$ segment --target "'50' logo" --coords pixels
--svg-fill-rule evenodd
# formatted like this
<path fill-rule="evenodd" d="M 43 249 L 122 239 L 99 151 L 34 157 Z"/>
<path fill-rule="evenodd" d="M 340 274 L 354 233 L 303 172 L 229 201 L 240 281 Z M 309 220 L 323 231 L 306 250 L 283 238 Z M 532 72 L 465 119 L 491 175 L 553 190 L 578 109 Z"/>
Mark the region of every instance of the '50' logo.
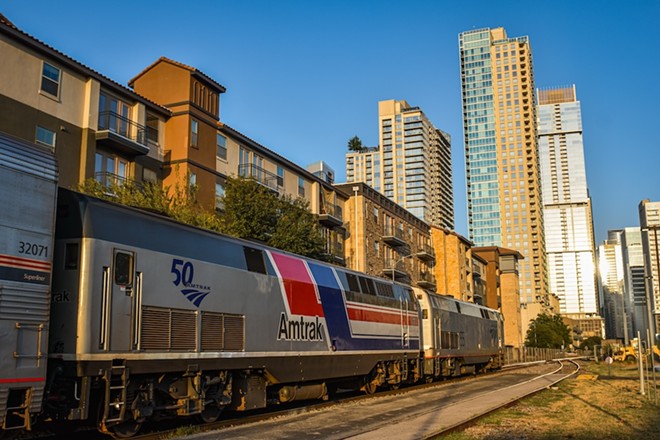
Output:
<path fill-rule="evenodd" d="M 205 286 L 199 286 L 193 283 L 194 275 L 194 267 L 192 262 L 176 259 L 172 260 L 171 272 L 176 277 L 172 281 L 175 286 L 180 286 L 181 284 L 184 288 L 180 290 L 182 294 L 197 307 L 199 307 L 204 298 L 210 293 L 210 289 Z M 198 289 L 202 287 L 207 291 L 200 290 Z"/>

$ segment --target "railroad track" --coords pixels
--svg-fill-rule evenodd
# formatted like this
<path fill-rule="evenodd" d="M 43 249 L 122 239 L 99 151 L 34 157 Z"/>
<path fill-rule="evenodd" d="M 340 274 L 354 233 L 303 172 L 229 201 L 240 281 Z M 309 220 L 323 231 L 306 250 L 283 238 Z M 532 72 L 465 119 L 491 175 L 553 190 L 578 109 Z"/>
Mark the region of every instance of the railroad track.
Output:
<path fill-rule="evenodd" d="M 233 419 L 194 427 L 198 432 L 211 431 L 221 431 L 203 438 L 212 438 L 218 435 L 238 439 L 263 437 L 266 431 L 269 438 L 280 438 L 284 439 L 313 437 L 318 438 L 369 438 L 369 432 L 374 432 L 373 439 L 392 438 L 401 438 L 400 433 L 383 435 L 369 429 L 382 425 L 396 425 L 399 421 L 396 417 L 396 412 L 400 413 L 406 401 L 416 401 L 417 408 L 405 406 L 405 418 L 409 418 L 415 412 L 419 415 L 430 414 L 442 407 L 425 408 L 425 402 L 434 401 L 433 394 L 447 390 L 445 394 L 454 396 L 462 387 L 471 387 L 479 389 L 478 383 L 487 379 L 500 378 L 501 383 L 506 383 L 511 375 L 528 378 L 521 383 L 530 383 L 540 380 L 545 380 L 534 392 L 544 389 L 576 373 L 579 369 L 578 363 L 568 361 L 563 361 L 556 364 L 556 368 L 550 368 L 548 363 L 535 363 L 531 365 L 520 365 L 476 377 L 471 376 L 380 392 L 374 395 L 353 395 L 318 404 L 310 404 L 297 408 L 283 410 Z M 357 417 L 358 421 L 354 422 L 358 427 L 357 432 L 350 432 L 354 427 L 332 429 L 332 424 L 337 425 L 338 420 L 344 419 L 344 411 L 350 414 L 355 408 L 357 413 L 370 407 L 377 408 L 373 410 L 374 415 L 381 414 L 380 422 L 376 421 L 375 426 L 368 426 L 364 417 Z M 478 401 L 488 395 L 496 395 L 502 392 L 502 386 L 494 387 L 484 386 L 483 392 L 478 392 L 473 396 L 464 398 L 463 402 Z M 502 405 L 464 421 L 432 433 L 427 437 L 415 436 L 411 438 L 429 438 L 444 432 L 458 429 L 464 424 L 506 405 Z M 181 432 L 180 428 L 166 433 L 162 432 L 142 435 L 134 439 L 147 440 L 160 440 L 174 436 L 177 432 Z M 312 436 L 309 430 L 312 425 L 316 427 L 325 427 L 320 434 L 317 428 Z M 445 407 L 456 405 L 455 399 L 448 398 Z M 296 419 L 304 422 L 299 427 L 288 425 L 291 423 L 296 424 Z M 308 421 L 319 417 L 319 423 Z M 365 429 L 359 429 L 361 424 L 365 424 Z M 506 401 L 510 405 L 515 401 Z"/>

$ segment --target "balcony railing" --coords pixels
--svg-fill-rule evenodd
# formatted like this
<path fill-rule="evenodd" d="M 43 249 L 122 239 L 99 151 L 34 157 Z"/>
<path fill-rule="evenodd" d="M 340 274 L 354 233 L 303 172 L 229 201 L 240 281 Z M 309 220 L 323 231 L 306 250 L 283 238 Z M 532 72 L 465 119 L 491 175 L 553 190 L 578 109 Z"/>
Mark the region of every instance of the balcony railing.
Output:
<path fill-rule="evenodd" d="M 275 174 L 253 164 L 240 164 L 238 167 L 238 172 L 239 176 L 247 178 L 252 178 L 262 185 L 278 193 L 281 193 L 283 189 L 280 183 L 283 183 L 281 178 L 280 178 Z"/>
<path fill-rule="evenodd" d="M 97 141 L 108 143 L 110 147 L 134 154 L 148 154 L 147 137 L 146 127 L 136 123 L 125 117 L 110 111 L 99 112 L 98 129 L 96 135 Z"/>
<path fill-rule="evenodd" d="M 326 203 L 322 206 L 321 211 L 319 215 L 319 221 L 324 225 L 330 227 L 343 226 L 342 211 L 342 207 Z"/>
<path fill-rule="evenodd" d="M 418 253 L 417 251 L 417 256 L 421 259 L 428 262 L 429 261 L 434 261 L 435 259 L 435 255 L 433 247 L 427 244 L 422 244 L 420 247 Z"/>
<path fill-rule="evenodd" d="M 138 181 L 109 172 L 96 172 L 94 175 L 95 180 L 105 187 L 110 188 L 114 186 L 121 186 L 129 183 L 136 186 L 139 190 L 144 188 L 144 183 L 139 181 Z"/>
<path fill-rule="evenodd" d="M 113 132 L 142 145 L 146 145 L 146 127 L 134 122 L 129 119 L 114 112 L 109 111 L 99 112 L 99 131 L 106 130 Z"/>
<path fill-rule="evenodd" d="M 419 287 L 426 288 L 434 288 L 435 286 L 435 280 L 433 274 L 430 272 L 420 272 L 418 277 L 417 280 L 417 284 Z"/>
<path fill-rule="evenodd" d="M 386 258 L 384 261 L 384 268 L 382 274 L 394 280 L 404 281 L 405 280 L 409 280 L 410 276 L 407 267 L 403 259 L 390 259 Z"/>
<path fill-rule="evenodd" d="M 406 246 L 406 236 L 403 230 L 396 228 L 390 227 L 386 227 L 382 239 L 384 242 L 392 246 Z"/>

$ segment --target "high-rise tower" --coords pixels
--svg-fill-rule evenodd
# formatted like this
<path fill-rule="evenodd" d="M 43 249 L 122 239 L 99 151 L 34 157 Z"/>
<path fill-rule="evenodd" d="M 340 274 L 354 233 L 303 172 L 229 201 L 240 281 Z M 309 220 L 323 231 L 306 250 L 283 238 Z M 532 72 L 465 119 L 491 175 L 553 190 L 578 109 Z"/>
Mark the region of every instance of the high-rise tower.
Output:
<path fill-rule="evenodd" d="M 538 114 L 538 144 L 543 206 L 545 245 L 548 261 L 549 289 L 560 298 L 560 313 L 565 314 L 596 314 L 599 310 L 595 277 L 595 250 L 591 200 L 588 192 L 584 154 L 580 101 L 576 97 L 575 86 L 537 90 Z"/>
<path fill-rule="evenodd" d="M 522 303 L 547 302 L 547 281 L 542 212 L 536 131 L 534 84 L 530 44 L 527 37 L 508 38 L 503 28 L 491 29 L 487 28 L 465 32 L 459 35 L 463 108 L 469 235 L 476 246 L 502 246 L 519 251 L 525 259 L 520 262 L 520 293 Z"/>
<path fill-rule="evenodd" d="M 448 134 L 434 127 L 419 107 L 412 107 L 405 101 L 388 100 L 379 102 L 379 147 L 365 148 L 361 151 L 351 152 L 346 155 L 346 170 L 347 182 L 365 182 L 381 193 L 419 218 L 435 226 L 454 229 L 453 193 L 451 159 L 451 139 Z"/>

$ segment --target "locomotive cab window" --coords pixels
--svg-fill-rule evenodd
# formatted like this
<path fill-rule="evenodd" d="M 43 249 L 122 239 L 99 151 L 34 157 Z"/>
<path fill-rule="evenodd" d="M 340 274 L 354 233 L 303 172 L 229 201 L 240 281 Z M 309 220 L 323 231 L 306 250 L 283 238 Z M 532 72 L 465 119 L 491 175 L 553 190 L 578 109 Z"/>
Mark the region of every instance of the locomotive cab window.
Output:
<path fill-rule="evenodd" d="M 258 249 L 252 248 L 245 246 L 244 249 L 245 258 L 248 271 L 253 272 L 264 274 L 267 273 L 265 264 L 264 259 L 263 251 Z"/>
<path fill-rule="evenodd" d="M 114 280 L 115 284 L 127 286 L 128 285 L 132 285 L 133 279 L 133 254 L 124 252 L 116 252 L 115 256 L 114 267 Z"/>

